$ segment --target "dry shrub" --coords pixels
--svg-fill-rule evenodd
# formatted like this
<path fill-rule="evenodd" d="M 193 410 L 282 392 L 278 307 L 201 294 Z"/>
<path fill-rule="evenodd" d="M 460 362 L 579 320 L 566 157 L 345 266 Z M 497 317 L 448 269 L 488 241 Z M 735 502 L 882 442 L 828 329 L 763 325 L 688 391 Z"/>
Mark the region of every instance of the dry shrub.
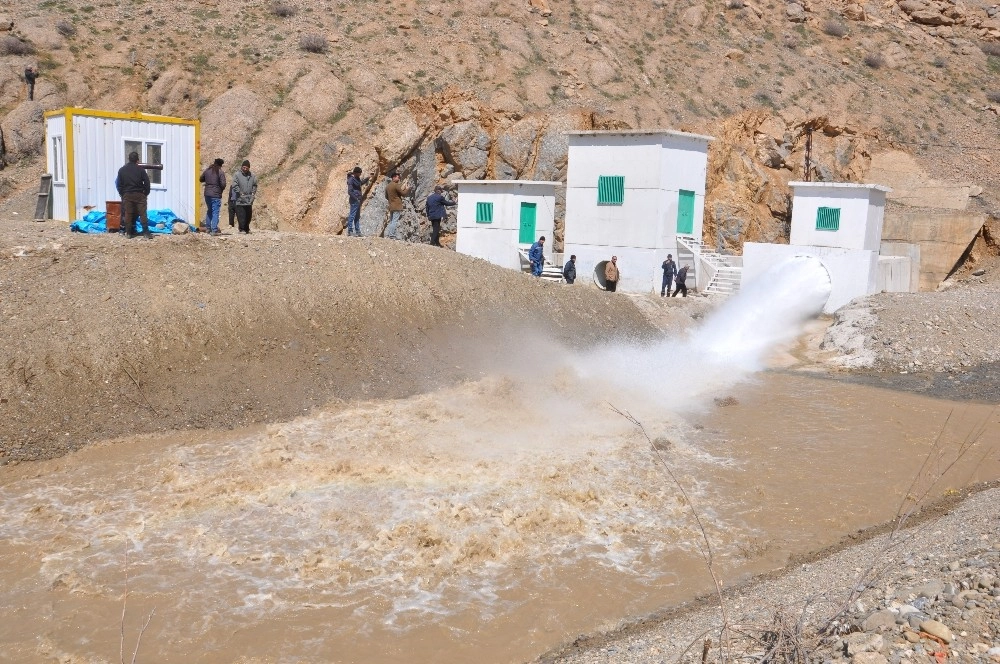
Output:
<path fill-rule="evenodd" d="M 65 20 L 61 20 L 56 23 L 55 27 L 58 33 L 64 37 L 69 38 L 76 34 L 76 29 L 72 22 Z"/>
<path fill-rule="evenodd" d="M 865 65 L 873 69 L 879 69 L 885 65 L 885 58 L 879 53 L 867 53 L 864 58 L 863 61 Z"/>
<path fill-rule="evenodd" d="M 829 19 L 822 24 L 822 31 L 826 34 L 833 37 L 842 38 L 848 34 L 848 29 L 846 25 L 834 19 Z"/>
<path fill-rule="evenodd" d="M 302 50 L 313 53 L 325 53 L 328 47 L 328 42 L 325 36 L 317 34 L 303 34 L 300 39 L 299 46 Z"/>
<path fill-rule="evenodd" d="M 744 0 L 727 0 L 726 5 L 727 9 L 740 9 L 744 8 L 745 4 Z"/>
<path fill-rule="evenodd" d="M 0 39 L 0 55 L 13 55 L 17 56 L 34 54 L 35 50 L 31 44 L 11 35 L 7 35 Z"/>
<path fill-rule="evenodd" d="M 297 9 L 293 6 L 284 2 L 278 1 L 272 3 L 270 9 L 271 13 L 278 17 L 287 18 L 293 16 L 297 13 Z"/>
<path fill-rule="evenodd" d="M 987 100 L 993 103 L 1000 103 L 1000 90 L 991 90 L 986 93 Z"/>
<path fill-rule="evenodd" d="M 980 45 L 981 51 L 988 55 L 995 56 L 1000 56 L 1000 43 L 987 42 Z"/>

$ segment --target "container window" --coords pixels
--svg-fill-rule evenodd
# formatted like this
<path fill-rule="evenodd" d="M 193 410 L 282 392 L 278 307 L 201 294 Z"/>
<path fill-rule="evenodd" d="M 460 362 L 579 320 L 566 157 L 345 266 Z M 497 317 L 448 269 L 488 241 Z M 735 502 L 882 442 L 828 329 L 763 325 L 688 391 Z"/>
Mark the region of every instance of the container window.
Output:
<path fill-rule="evenodd" d="M 817 213 L 816 230 L 837 232 L 839 229 L 840 214 L 841 208 L 819 207 Z"/>
<path fill-rule="evenodd" d="M 65 182 L 65 158 L 63 136 L 52 136 L 52 153 L 53 157 L 52 164 L 52 168 L 53 182 L 57 183 L 61 183 Z"/>
<path fill-rule="evenodd" d="M 476 207 L 476 223 L 493 223 L 493 202 L 477 202 Z"/>
<path fill-rule="evenodd" d="M 147 141 L 139 139 L 124 139 L 124 157 L 127 162 L 129 153 L 136 152 L 140 158 L 140 163 L 152 165 L 163 165 L 164 142 L 160 141 Z M 152 188 L 163 188 L 163 171 L 159 169 L 146 169 Z"/>
<path fill-rule="evenodd" d="M 623 205 L 624 195 L 624 176 L 599 176 L 598 187 L 598 205 Z"/>

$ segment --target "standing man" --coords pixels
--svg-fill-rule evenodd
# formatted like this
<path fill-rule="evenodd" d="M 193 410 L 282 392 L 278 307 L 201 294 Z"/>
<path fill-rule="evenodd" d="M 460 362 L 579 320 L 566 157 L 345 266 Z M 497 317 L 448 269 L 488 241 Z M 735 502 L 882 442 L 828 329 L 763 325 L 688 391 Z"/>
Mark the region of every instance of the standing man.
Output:
<path fill-rule="evenodd" d="M 441 247 L 439 242 L 441 222 L 447 215 L 446 207 L 458 205 L 457 203 L 449 200 L 442 195 L 443 187 L 439 185 L 435 185 L 433 194 L 427 198 L 426 205 L 426 213 L 432 227 L 430 245 Z"/>
<path fill-rule="evenodd" d="M 367 184 L 372 178 L 368 177 L 361 179 L 362 171 L 361 166 L 357 166 L 347 175 L 347 186 L 350 208 L 347 223 L 347 232 L 348 236 L 361 236 L 359 223 L 360 211 L 362 200 L 362 186 Z"/>
<path fill-rule="evenodd" d="M 678 270 L 675 281 L 676 283 L 676 289 L 671 297 L 677 297 L 678 292 L 682 292 L 683 297 L 687 296 L 686 278 L 689 266 L 685 265 Z"/>
<path fill-rule="evenodd" d="M 574 284 L 576 277 L 576 255 L 572 255 L 565 265 L 563 271 L 563 276 L 567 284 Z"/>
<path fill-rule="evenodd" d="M 219 218 L 222 200 L 222 194 L 226 187 L 226 177 L 221 167 L 224 163 L 224 159 L 216 158 L 213 164 L 201 174 L 200 180 L 204 185 L 204 196 L 206 204 L 206 224 L 211 235 L 219 235 Z"/>
<path fill-rule="evenodd" d="M 528 256 L 531 264 L 531 271 L 533 276 L 540 277 L 542 274 L 544 262 L 544 249 L 545 237 L 541 236 L 536 242 L 531 245 Z"/>
<path fill-rule="evenodd" d="M 150 181 L 145 170 L 138 165 L 139 157 L 138 152 L 131 152 L 128 157 L 128 163 L 119 169 L 116 181 L 116 186 L 122 202 L 123 215 L 126 225 L 126 238 L 132 238 L 136 237 L 135 222 L 137 216 L 141 218 L 143 234 L 147 239 L 151 238 L 147 213 L 147 198 L 150 191 Z"/>
<path fill-rule="evenodd" d="M 249 160 L 243 160 L 240 171 L 234 175 L 233 179 L 231 197 L 235 197 L 236 213 L 240 233 L 249 234 L 252 217 L 252 207 L 257 192 L 258 182 L 256 176 L 251 173 Z"/>
<path fill-rule="evenodd" d="M 661 297 L 664 297 L 670 290 L 674 275 L 676 274 L 676 265 L 673 260 L 671 254 L 668 254 L 666 259 L 662 264 L 663 274 L 661 288 Z"/>
<path fill-rule="evenodd" d="M 617 284 L 620 277 L 620 273 L 617 264 L 617 256 L 612 256 L 611 261 L 606 264 L 605 273 L 606 290 L 609 292 L 616 292 Z"/>
<path fill-rule="evenodd" d="M 27 66 L 24 72 L 24 77 L 28 90 L 28 100 L 32 102 L 34 92 L 35 82 L 38 75 L 32 66 Z"/>
<path fill-rule="evenodd" d="M 390 217 L 388 225 L 385 233 L 385 237 L 391 239 L 398 239 L 396 235 L 399 220 L 403 210 L 403 196 L 409 195 L 409 191 L 400 183 L 400 175 L 395 171 L 390 174 L 390 183 L 386 186 L 385 194 L 388 201 L 388 208 Z"/>

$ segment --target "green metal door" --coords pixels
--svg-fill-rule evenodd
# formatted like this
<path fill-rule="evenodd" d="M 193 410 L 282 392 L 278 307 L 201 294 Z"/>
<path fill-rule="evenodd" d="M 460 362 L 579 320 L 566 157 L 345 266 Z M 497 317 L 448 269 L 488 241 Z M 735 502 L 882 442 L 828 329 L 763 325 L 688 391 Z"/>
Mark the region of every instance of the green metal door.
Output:
<path fill-rule="evenodd" d="M 693 233 L 694 221 L 695 193 L 692 191 L 680 190 L 679 194 L 677 224 L 676 230 L 678 234 L 684 234 L 689 235 Z"/>
<path fill-rule="evenodd" d="M 536 203 L 530 203 L 522 202 L 520 206 L 520 220 L 519 243 L 524 244 L 530 244 L 535 242 L 536 216 Z"/>

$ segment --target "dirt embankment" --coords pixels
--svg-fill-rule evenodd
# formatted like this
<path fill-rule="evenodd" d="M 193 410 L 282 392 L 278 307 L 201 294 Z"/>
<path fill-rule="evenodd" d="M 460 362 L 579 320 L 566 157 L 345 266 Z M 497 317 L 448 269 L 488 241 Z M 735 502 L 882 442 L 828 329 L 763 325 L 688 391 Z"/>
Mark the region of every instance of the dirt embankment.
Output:
<path fill-rule="evenodd" d="M 195 427 L 229 427 L 289 418 L 329 401 L 396 397 L 479 375 L 483 358 L 522 356 L 525 338 L 536 332 L 565 345 L 582 346 L 625 334 L 653 335 L 655 331 L 628 297 L 614 297 L 590 287 L 553 285 L 455 253 L 426 246 L 380 240 L 269 233 L 211 239 L 203 236 L 157 237 L 151 241 L 71 234 L 61 228 L 0 221 L 0 336 L 6 341 L 0 359 L 0 463 L 61 455 L 94 440 L 149 431 Z"/>

